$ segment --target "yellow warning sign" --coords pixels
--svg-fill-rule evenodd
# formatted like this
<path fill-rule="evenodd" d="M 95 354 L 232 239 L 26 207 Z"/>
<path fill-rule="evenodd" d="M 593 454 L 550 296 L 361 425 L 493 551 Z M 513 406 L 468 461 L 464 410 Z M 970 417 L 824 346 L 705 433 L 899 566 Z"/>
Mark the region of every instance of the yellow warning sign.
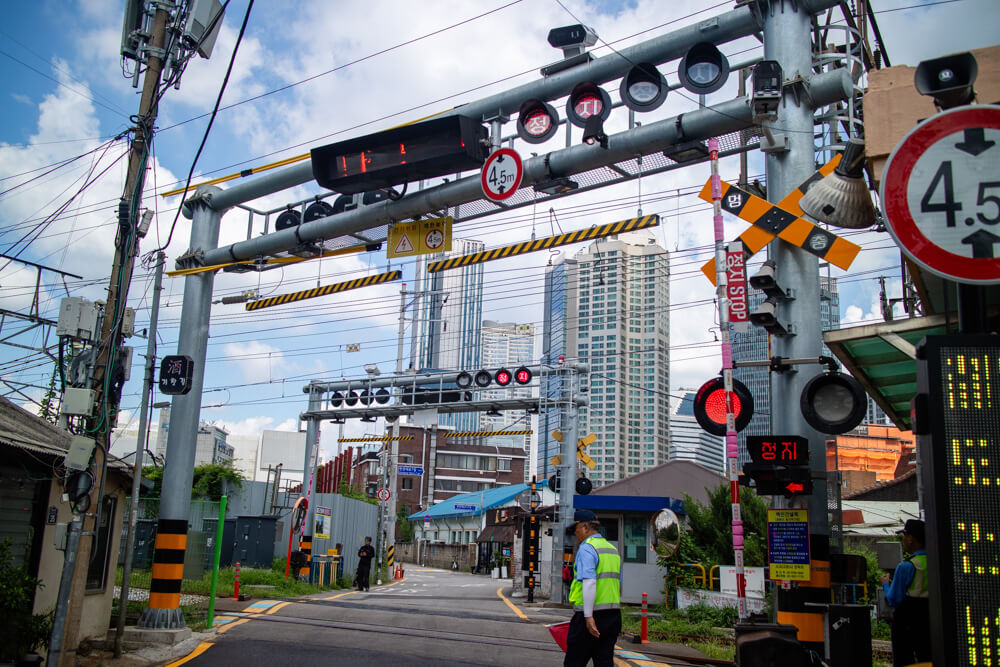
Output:
<path fill-rule="evenodd" d="M 452 217 L 446 217 L 396 223 L 391 226 L 388 234 L 387 257 L 394 258 L 451 251 Z"/>

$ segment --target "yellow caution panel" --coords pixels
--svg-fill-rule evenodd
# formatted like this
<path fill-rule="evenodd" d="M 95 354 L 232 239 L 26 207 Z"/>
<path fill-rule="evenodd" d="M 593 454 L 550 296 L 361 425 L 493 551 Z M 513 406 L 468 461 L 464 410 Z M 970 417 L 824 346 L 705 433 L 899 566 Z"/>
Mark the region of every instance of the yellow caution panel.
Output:
<path fill-rule="evenodd" d="M 352 280 L 302 291 L 281 295 L 247 303 L 244 309 L 251 311 L 300 301 L 341 292 L 393 281 L 401 279 L 402 273 L 399 269 Z"/>
<path fill-rule="evenodd" d="M 616 222 L 567 233 L 514 244 L 476 253 L 451 258 L 430 263 L 427 269 L 429 273 L 436 273 L 452 269 L 505 258 L 615 235 L 631 231 L 640 230 L 659 225 L 660 219 L 658 215 L 650 215 Z"/>

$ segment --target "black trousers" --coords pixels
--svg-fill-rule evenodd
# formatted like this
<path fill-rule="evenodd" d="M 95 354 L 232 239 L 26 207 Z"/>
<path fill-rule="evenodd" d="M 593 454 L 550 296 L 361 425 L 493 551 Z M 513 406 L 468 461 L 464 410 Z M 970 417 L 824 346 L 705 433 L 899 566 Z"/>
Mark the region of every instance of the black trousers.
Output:
<path fill-rule="evenodd" d="M 370 565 L 367 566 L 359 565 L 356 575 L 356 582 L 359 590 L 368 590 L 370 587 Z"/>
<path fill-rule="evenodd" d="M 915 598 L 907 596 L 894 611 L 892 627 L 892 643 L 894 667 L 901 667 L 920 662 L 931 662 L 929 615 L 929 602 L 927 598 Z"/>
<path fill-rule="evenodd" d="M 622 625 L 621 611 L 617 609 L 595 611 L 593 617 L 601 637 L 595 638 L 587 630 L 583 612 L 575 612 L 570 623 L 567 639 L 567 650 L 563 667 L 585 667 L 592 659 L 595 667 L 613 667 L 614 646 L 620 634 Z"/>

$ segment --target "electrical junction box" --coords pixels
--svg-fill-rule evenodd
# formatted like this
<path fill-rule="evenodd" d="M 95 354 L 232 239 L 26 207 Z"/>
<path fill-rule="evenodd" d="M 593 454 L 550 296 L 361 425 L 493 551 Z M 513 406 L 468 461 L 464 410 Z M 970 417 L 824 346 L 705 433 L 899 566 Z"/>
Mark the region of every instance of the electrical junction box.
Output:
<path fill-rule="evenodd" d="M 57 329 L 57 335 L 64 336 L 90 341 L 96 340 L 99 334 L 98 329 L 99 310 L 96 303 L 80 297 L 68 297 L 61 300 Z"/>
<path fill-rule="evenodd" d="M 135 312 L 133 308 L 125 307 L 122 319 L 122 330 L 121 332 L 124 337 L 131 337 L 135 332 L 134 326 L 135 322 Z"/>
<path fill-rule="evenodd" d="M 54 548 L 61 551 L 65 551 L 67 543 L 67 523 L 57 523 L 53 532 L 54 544 Z"/>
<path fill-rule="evenodd" d="M 130 379 L 130 374 L 133 356 L 133 348 L 130 346 L 122 346 L 119 351 L 119 360 L 122 366 L 124 373 L 124 380 L 127 381 Z"/>
<path fill-rule="evenodd" d="M 70 388 L 65 389 L 63 394 L 61 411 L 64 415 L 87 416 L 92 416 L 95 399 L 95 390 L 84 388 Z"/>
<path fill-rule="evenodd" d="M 92 438 L 76 435 L 72 439 L 70 448 L 65 457 L 65 464 L 67 468 L 78 470 L 85 470 L 89 467 L 92 454 L 96 446 L 96 441 Z"/>

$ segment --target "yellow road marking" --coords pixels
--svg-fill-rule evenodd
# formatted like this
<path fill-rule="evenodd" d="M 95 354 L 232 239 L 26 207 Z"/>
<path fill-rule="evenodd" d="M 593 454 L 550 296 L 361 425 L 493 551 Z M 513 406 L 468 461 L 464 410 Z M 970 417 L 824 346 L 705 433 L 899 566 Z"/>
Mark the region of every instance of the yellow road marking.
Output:
<path fill-rule="evenodd" d="M 292 603 L 287 601 L 286 602 L 282 602 L 276 605 L 264 612 L 266 615 L 270 615 L 287 606 Z"/>
<path fill-rule="evenodd" d="M 322 598 L 322 600 L 333 600 L 345 596 L 357 593 L 360 591 L 353 590 L 348 592 L 340 593 L 330 597 Z"/>
<path fill-rule="evenodd" d="M 216 630 L 216 634 L 222 634 L 237 626 L 247 623 L 250 619 L 249 617 L 245 617 L 226 624 L 218 627 Z"/>
<path fill-rule="evenodd" d="M 175 667 L 183 664 L 202 654 L 214 644 L 210 642 L 203 642 L 196 647 L 190 654 L 176 661 L 170 663 L 165 667 Z"/>
<path fill-rule="evenodd" d="M 517 616 L 524 620 L 529 620 L 527 616 L 516 606 L 502 594 L 502 588 L 498 588 L 496 592 L 500 598 L 510 609 L 514 611 Z"/>

